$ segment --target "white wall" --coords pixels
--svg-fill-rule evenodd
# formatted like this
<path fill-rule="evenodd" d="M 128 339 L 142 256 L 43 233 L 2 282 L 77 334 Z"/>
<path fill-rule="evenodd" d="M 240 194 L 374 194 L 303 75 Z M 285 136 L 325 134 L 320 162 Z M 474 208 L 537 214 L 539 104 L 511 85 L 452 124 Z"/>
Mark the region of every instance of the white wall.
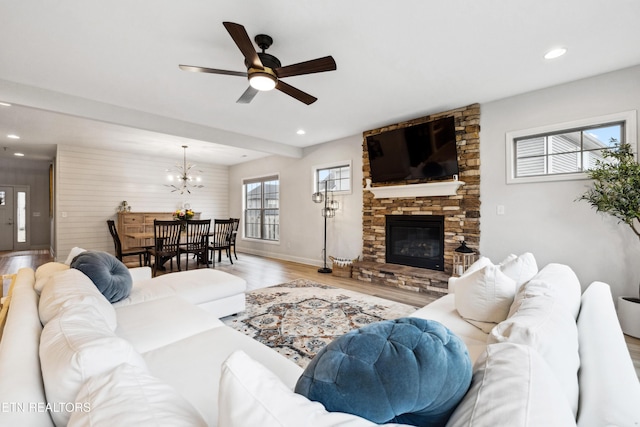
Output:
<path fill-rule="evenodd" d="M 567 263 L 575 270 L 584 288 L 592 281 L 599 280 L 611 284 L 614 295 L 637 295 L 640 278 L 640 241 L 625 224 L 619 224 L 616 219 L 598 213 L 586 202 L 574 201 L 591 185 L 589 180 L 506 185 L 505 132 L 565 122 L 632 110 L 640 110 L 640 66 L 618 71 L 481 105 L 481 232 L 480 251 L 497 262 L 510 253 L 532 252 L 541 266 L 551 262 Z M 501 216 L 496 214 L 497 205 L 504 205 L 506 213 Z"/>
<path fill-rule="evenodd" d="M 238 250 L 271 257 L 314 265 L 322 265 L 322 256 L 324 219 L 321 215 L 321 205 L 312 202 L 311 197 L 313 190 L 313 167 L 341 161 L 352 161 L 352 193 L 336 197 L 341 203 L 335 218 L 327 220 L 327 256 L 356 258 L 361 255 L 362 245 L 362 136 L 358 135 L 314 146 L 305 150 L 302 158 L 296 159 L 275 156 L 230 167 L 229 182 L 230 216 L 242 218 L 242 179 L 276 174 L 280 175 L 280 242 L 276 244 L 261 242 L 239 238 L 237 242 Z"/>
<path fill-rule="evenodd" d="M 229 218 L 228 193 L 228 166 L 209 165 L 187 158 L 191 162 L 196 163 L 202 174 L 204 188 L 193 190 L 191 194 L 172 193 L 170 188 L 166 187 L 166 170 L 181 162 L 181 158 L 146 157 L 120 152 L 65 145 L 59 145 L 56 166 L 56 200 L 55 213 L 56 241 L 54 247 L 57 260 L 64 261 L 70 250 L 75 246 L 114 253 L 114 246 L 105 221 L 116 218 L 117 206 L 125 199 L 132 207 L 132 211 L 161 212 L 170 212 L 181 207 L 185 203 L 189 203 L 194 211 L 201 212 L 201 218 Z"/>

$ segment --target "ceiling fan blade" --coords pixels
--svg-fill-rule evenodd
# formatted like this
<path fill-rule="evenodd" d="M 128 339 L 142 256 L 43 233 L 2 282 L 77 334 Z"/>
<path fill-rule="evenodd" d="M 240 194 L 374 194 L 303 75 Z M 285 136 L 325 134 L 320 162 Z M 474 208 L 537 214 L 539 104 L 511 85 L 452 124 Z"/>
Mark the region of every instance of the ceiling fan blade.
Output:
<path fill-rule="evenodd" d="M 264 67 L 254 47 L 254 46 L 245 29 L 242 25 L 230 22 L 223 22 L 223 24 L 238 47 L 244 56 L 247 63 L 251 65 L 251 68 L 264 69 Z"/>
<path fill-rule="evenodd" d="M 185 65 L 180 64 L 179 68 L 185 71 L 197 72 L 217 74 L 230 75 L 235 76 L 246 77 L 248 76 L 247 72 L 242 72 L 226 70 L 208 68 L 204 67 Z"/>
<path fill-rule="evenodd" d="M 328 57 L 319 58 L 312 60 L 286 66 L 277 68 L 274 70 L 278 78 L 281 78 L 299 75 L 330 71 L 336 70 L 337 68 L 335 61 L 331 56 L 326 56 Z"/>
<path fill-rule="evenodd" d="M 308 105 L 313 103 L 318 99 L 298 89 L 279 80 L 276 85 L 275 88 L 300 101 Z"/>
<path fill-rule="evenodd" d="M 236 102 L 246 104 L 250 103 L 259 91 L 251 86 L 250 85 L 247 89 Z"/>

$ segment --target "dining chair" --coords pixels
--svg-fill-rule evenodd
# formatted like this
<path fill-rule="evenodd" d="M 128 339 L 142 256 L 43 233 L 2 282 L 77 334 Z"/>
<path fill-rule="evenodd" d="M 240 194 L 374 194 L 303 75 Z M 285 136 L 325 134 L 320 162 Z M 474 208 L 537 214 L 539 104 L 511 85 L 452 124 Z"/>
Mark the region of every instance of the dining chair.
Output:
<path fill-rule="evenodd" d="M 230 244 L 234 223 L 234 219 L 214 219 L 214 227 L 211 236 L 209 248 L 212 254 L 212 263 L 215 268 L 215 252 L 218 251 L 218 262 L 221 262 L 221 251 L 225 250 L 233 265 L 233 261 L 230 255 Z"/>
<path fill-rule="evenodd" d="M 107 220 L 108 228 L 111 235 L 113 239 L 115 250 L 115 254 L 117 259 L 123 262 L 123 257 L 138 256 L 140 266 L 148 265 L 148 248 L 144 247 L 133 247 L 123 251 L 122 247 L 122 243 L 119 236 L 114 220 Z"/>
<path fill-rule="evenodd" d="M 237 259 L 236 246 L 236 238 L 238 233 L 240 218 L 231 218 L 232 221 L 233 219 L 233 227 L 231 236 L 230 241 L 230 252 L 232 248 L 236 261 L 238 258 Z"/>
<path fill-rule="evenodd" d="M 175 256 L 178 269 L 180 272 L 180 242 L 182 226 L 182 221 L 162 220 L 154 220 L 154 246 L 149 249 L 149 254 L 154 256 L 153 276 L 156 276 L 158 268 L 168 261 L 170 261 L 171 270 L 173 270 L 173 259 Z"/>
<path fill-rule="evenodd" d="M 194 254 L 196 261 L 196 267 L 198 262 L 204 262 L 207 267 L 209 267 L 208 254 L 208 245 L 211 222 L 211 219 L 206 219 L 202 220 L 192 220 L 186 221 L 186 243 L 180 246 L 180 253 L 187 253 L 185 269 L 188 270 L 189 258 L 188 254 Z"/>

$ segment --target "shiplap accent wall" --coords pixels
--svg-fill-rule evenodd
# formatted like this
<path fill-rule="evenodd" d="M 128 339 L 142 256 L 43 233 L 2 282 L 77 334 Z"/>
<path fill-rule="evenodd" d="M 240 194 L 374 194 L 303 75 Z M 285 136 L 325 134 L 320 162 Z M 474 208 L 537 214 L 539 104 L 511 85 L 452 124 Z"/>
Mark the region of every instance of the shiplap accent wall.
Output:
<path fill-rule="evenodd" d="M 114 252 L 113 242 L 107 228 L 106 219 L 116 219 L 117 208 L 124 199 L 132 206 L 132 211 L 144 212 L 169 212 L 182 207 L 185 203 L 189 203 L 194 211 L 201 212 L 201 218 L 229 218 L 228 167 L 203 163 L 200 159 L 191 160 L 187 152 L 187 161 L 197 164 L 204 187 L 182 195 L 165 186 L 168 182 L 166 169 L 182 162 L 182 158 L 153 157 L 121 152 L 66 145 L 59 145 L 56 159 L 55 216 L 55 253 L 57 261 L 64 261 L 73 247 Z"/>

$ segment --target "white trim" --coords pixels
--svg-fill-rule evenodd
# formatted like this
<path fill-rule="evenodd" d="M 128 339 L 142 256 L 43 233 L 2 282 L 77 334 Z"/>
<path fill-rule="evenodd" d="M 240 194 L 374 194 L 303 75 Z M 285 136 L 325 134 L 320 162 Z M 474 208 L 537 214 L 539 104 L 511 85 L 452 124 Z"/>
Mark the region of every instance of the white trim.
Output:
<path fill-rule="evenodd" d="M 525 136 L 549 133 L 576 128 L 581 128 L 608 122 L 625 121 L 625 141 L 633 147 L 634 152 L 637 152 L 637 110 L 632 110 L 612 114 L 543 126 L 522 130 L 513 131 L 505 133 L 506 163 L 506 184 L 512 184 L 575 180 L 581 180 L 588 179 L 587 174 L 583 172 L 563 174 L 533 176 L 515 178 L 514 140 Z"/>
<path fill-rule="evenodd" d="M 352 194 L 353 190 L 353 169 L 352 162 L 349 158 L 349 160 L 338 161 L 317 165 L 312 166 L 312 177 L 313 193 L 318 192 L 316 178 L 317 171 L 320 169 L 336 168 L 337 167 L 346 165 L 349 167 L 350 177 L 350 186 L 349 190 L 337 191 L 333 191 L 333 195 L 337 195 Z"/>

